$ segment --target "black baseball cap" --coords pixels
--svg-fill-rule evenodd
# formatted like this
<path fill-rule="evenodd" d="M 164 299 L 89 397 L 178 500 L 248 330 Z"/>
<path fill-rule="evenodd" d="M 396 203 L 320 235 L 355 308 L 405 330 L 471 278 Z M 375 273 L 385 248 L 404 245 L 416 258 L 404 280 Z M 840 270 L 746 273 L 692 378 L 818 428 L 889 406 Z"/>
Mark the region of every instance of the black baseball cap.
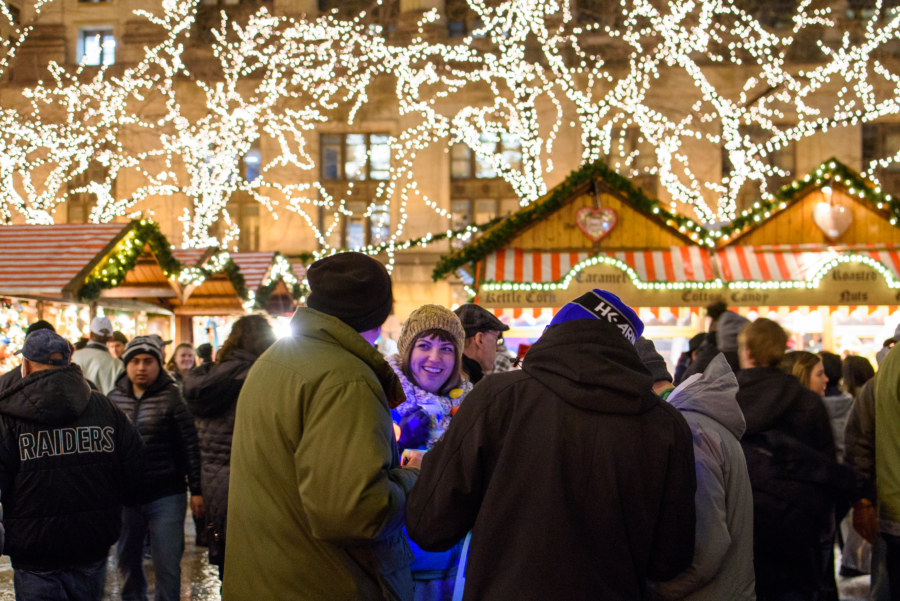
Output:
<path fill-rule="evenodd" d="M 509 326 L 500 321 L 494 314 L 480 306 L 469 303 L 459 307 L 454 311 L 462 324 L 466 338 L 470 338 L 481 332 L 495 331 L 500 332 L 504 332 L 510 330 Z"/>
<path fill-rule="evenodd" d="M 29 360 L 39 364 L 55 366 L 67 366 L 71 359 L 72 347 L 68 341 L 53 331 L 46 329 L 41 329 L 33 332 L 27 336 L 22 349 L 16 352 Z M 57 359 L 50 358 L 56 353 L 62 357 Z"/>

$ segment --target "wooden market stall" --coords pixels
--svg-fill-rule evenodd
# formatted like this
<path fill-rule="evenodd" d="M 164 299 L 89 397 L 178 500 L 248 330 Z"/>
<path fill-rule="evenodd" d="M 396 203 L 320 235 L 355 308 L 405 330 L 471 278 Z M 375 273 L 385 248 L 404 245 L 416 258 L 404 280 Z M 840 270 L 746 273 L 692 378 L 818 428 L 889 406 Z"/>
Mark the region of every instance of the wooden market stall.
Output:
<path fill-rule="evenodd" d="M 673 214 L 600 162 L 585 166 L 544 197 L 487 230 L 482 237 L 441 259 L 434 277 L 458 273 L 471 279 L 475 302 L 491 309 L 511 326 L 512 341 L 533 342 L 561 305 L 595 287 L 612 291 L 638 310 L 648 327 L 647 332 L 673 363 L 686 338 L 705 328 L 700 309 L 719 300 L 752 318 L 762 314 L 779 320 L 794 334 L 797 348 L 823 348 L 870 355 L 892 333 L 900 318 L 897 310 L 900 303 L 900 203 L 836 160 L 827 161 L 808 175 L 760 201 L 726 227 L 708 230 L 686 217 Z"/>
<path fill-rule="evenodd" d="M 249 297 L 257 310 L 264 310 L 274 317 L 291 315 L 296 307 L 301 297 L 301 283 L 288 260 L 278 252 L 240 252 L 231 254 L 231 258 L 239 268 L 249 292 Z"/>
<path fill-rule="evenodd" d="M 626 179 L 607 168 L 603 161 L 581 167 L 545 196 L 486 231 L 482 237 L 442 259 L 434 275 L 441 278 L 463 268 L 472 276 L 476 302 L 492 310 L 513 328 L 507 336 L 511 350 L 520 343 L 534 342 L 560 306 L 595 287 L 610 290 L 637 309 L 663 352 L 675 341 L 687 340 L 700 328 L 699 308 L 705 304 L 686 295 L 720 285 L 711 263 L 710 256 L 703 244 L 713 244 L 704 229 L 686 217 L 673 214 Z"/>
<path fill-rule="evenodd" d="M 22 343 L 8 336 L 12 332 L 19 338 L 21 327 L 15 328 L 9 315 L 16 313 L 18 327 L 42 318 L 48 320 L 64 335 L 75 340 L 87 333 L 91 317 L 101 311 L 114 317 L 117 326 L 128 334 L 154 332 L 166 337 L 172 330 L 172 300 L 179 297 L 182 289 L 176 280 L 182 265 L 171 256 L 168 243 L 155 224 L 148 221 L 133 221 L 128 223 L 73 225 L 29 225 L 0 227 L 0 297 L 6 299 L 2 304 L 7 339 L 14 345 Z"/>
<path fill-rule="evenodd" d="M 202 343 L 209 342 L 217 348 L 223 340 L 222 333 L 227 334 L 234 320 L 247 313 L 253 308 L 243 273 L 228 253 L 215 247 L 201 249 L 175 249 L 172 254 L 186 267 L 180 277 L 184 290 L 178 306 L 174 309 L 177 319 L 176 339 L 180 342 Z"/>

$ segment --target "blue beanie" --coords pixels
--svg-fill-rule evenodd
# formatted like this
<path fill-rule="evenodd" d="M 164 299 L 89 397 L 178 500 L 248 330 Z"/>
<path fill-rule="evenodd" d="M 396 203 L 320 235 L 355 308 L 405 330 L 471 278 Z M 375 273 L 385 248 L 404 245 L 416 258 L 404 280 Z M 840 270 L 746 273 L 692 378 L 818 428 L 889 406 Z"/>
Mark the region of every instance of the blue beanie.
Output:
<path fill-rule="evenodd" d="M 625 338 L 634 345 L 643 332 L 645 326 L 638 315 L 618 297 L 610 292 L 594 289 L 563 306 L 550 322 L 551 326 L 578 319 L 604 319 L 618 327 Z"/>

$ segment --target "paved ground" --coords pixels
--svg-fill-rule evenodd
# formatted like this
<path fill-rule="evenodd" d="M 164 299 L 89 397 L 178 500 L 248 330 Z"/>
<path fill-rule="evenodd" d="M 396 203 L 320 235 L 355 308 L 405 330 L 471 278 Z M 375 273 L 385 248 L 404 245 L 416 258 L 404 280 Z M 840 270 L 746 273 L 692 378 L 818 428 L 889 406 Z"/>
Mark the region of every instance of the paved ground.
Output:
<path fill-rule="evenodd" d="M 220 599 L 220 585 L 217 568 L 210 566 L 207 560 L 206 549 L 194 547 L 194 527 L 189 515 L 185 522 L 186 549 L 182 564 L 182 578 L 181 597 L 182 601 L 208 601 Z M 867 601 L 869 591 L 869 580 L 868 575 L 851 579 L 838 578 L 842 601 Z M 14 601 L 15 597 L 13 589 L 13 573 L 7 556 L 0 558 L 0 601 Z M 106 591 L 103 601 L 115 601 L 121 598 L 116 568 L 115 560 L 112 556 L 109 561 Z M 149 598 L 153 598 L 153 586 L 152 565 L 147 559 L 145 567 L 150 585 Z M 839 556 L 836 565 L 840 565 Z"/>

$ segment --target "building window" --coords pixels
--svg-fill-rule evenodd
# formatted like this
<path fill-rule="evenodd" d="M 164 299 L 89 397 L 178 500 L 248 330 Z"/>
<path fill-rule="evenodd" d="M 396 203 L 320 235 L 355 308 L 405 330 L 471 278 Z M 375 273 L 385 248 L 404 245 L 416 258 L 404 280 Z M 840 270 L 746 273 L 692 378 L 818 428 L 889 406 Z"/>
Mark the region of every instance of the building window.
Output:
<path fill-rule="evenodd" d="M 473 224 L 480 225 L 486 223 L 499 216 L 508 216 L 520 208 L 518 199 L 514 198 L 497 199 L 484 198 L 480 199 L 451 199 L 451 229 L 457 230 Z M 452 243 L 452 248 L 461 248 L 470 242 L 470 237 L 454 239 Z"/>
<path fill-rule="evenodd" d="M 346 202 L 344 206 L 345 212 L 343 216 L 340 245 L 345 248 L 358 248 L 370 245 L 376 246 L 388 242 L 390 238 L 390 230 L 391 222 L 389 205 L 361 200 L 352 200 Z"/>
<path fill-rule="evenodd" d="M 76 190 L 86 187 L 92 182 L 105 182 L 108 176 L 108 169 L 96 161 L 92 161 L 86 170 L 70 179 L 67 184 L 68 195 L 66 201 L 66 215 L 67 223 L 89 223 L 91 212 L 97 202 L 96 194 L 87 192 L 76 192 Z M 112 183 L 112 192 L 115 196 L 115 179 Z"/>
<path fill-rule="evenodd" d="M 252 182 L 261 176 L 261 153 L 259 147 L 259 140 L 253 142 L 250 150 L 246 153 L 240 162 L 241 177 L 248 182 Z"/>
<path fill-rule="evenodd" d="M 112 65 L 115 61 L 115 49 L 116 45 L 112 28 L 91 28 L 80 30 L 78 41 L 78 62 L 89 66 Z"/>
<path fill-rule="evenodd" d="M 232 209 L 233 215 L 240 230 L 238 245 L 239 250 L 245 252 L 259 250 L 260 236 L 260 204 L 254 200 L 238 200 L 234 205 Z"/>
<path fill-rule="evenodd" d="M 11 23 L 14 25 L 19 25 L 21 17 L 20 16 L 20 9 L 12 4 L 7 4 L 7 8 L 11 19 Z"/>
<path fill-rule="evenodd" d="M 391 148 L 389 134 L 324 134 L 320 136 L 321 178 L 326 181 L 364 181 L 368 180 L 383 181 L 390 179 Z"/>
<path fill-rule="evenodd" d="M 490 159 L 478 156 L 469 146 L 463 143 L 458 143 L 451 146 L 451 177 L 455 179 L 490 179 L 499 177 Z M 490 132 L 479 135 L 479 142 L 481 150 L 490 155 L 501 154 L 503 162 L 513 170 L 521 171 L 522 165 L 521 139 L 515 134 Z"/>

